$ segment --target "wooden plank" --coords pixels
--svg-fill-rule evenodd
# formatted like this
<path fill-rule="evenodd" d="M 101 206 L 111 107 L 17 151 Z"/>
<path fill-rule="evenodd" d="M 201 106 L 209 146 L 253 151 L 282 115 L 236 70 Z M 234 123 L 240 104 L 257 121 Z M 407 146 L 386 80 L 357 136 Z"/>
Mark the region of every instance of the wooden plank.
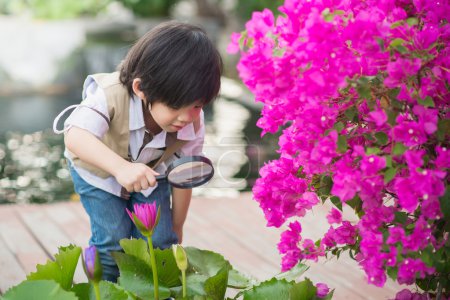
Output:
<path fill-rule="evenodd" d="M 0 234 L 9 250 L 16 255 L 15 256 L 25 272 L 27 274 L 36 270 L 35 266 L 38 264 L 44 264 L 49 257 L 26 227 L 21 221 L 16 211 L 17 207 L 15 206 L 2 206 L 0 210 Z"/>
<path fill-rule="evenodd" d="M 89 223 L 83 218 L 74 211 L 72 206 L 65 203 L 57 203 L 55 204 L 42 206 L 45 212 L 49 217 L 63 232 L 66 236 L 78 246 L 83 248 L 87 247 L 90 235 Z"/>
<path fill-rule="evenodd" d="M 24 280 L 26 275 L 24 271 L 12 252 L 8 248 L 2 237 L 0 239 L 0 268 L 1 272 L 0 289 L 1 294 L 5 293 L 9 288 L 19 283 Z"/>
<path fill-rule="evenodd" d="M 67 246 L 71 244 L 75 244 L 74 241 L 69 238 L 58 225 L 54 223 L 46 212 L 45 205 L 29 205 L 20 207 L 20 215 L 22 219 L 36 238 L 38 239 L 40 243 L 47 253 L 49 255 L 53 257 L 54 254 L 58 253 L 58 248 L 62 246 Z M 79 261 L 75 272 L 74 279 L 75 282 L 85 282 L 86 278 Z"/>

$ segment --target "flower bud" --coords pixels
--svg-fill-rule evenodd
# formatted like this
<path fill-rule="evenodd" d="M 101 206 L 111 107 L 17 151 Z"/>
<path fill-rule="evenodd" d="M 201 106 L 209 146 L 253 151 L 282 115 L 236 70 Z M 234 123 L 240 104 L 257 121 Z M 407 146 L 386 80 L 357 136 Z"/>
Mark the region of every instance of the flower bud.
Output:
<path fill-rule="evenodd" d="M 84 252 L 83 261 L 83 267 L 86 274 L 89 280 L 94 282 L 98 282 L 101 280 L 102 276 L 102 268 L 101 266 L 99 257 L 98 252 L 95 246 L 91 246 L 87 248 L 86 248 Z"/>
<path fill-rule="evenodd" d="M 186 253 L 183 247 L 179 244 L 175 244 L 171 246 L 173 247 L 172 248 L 175 260 L 178 267 L 181 271 L 185 271 L 186 270 L 188 266 L 188 262 Z"/>

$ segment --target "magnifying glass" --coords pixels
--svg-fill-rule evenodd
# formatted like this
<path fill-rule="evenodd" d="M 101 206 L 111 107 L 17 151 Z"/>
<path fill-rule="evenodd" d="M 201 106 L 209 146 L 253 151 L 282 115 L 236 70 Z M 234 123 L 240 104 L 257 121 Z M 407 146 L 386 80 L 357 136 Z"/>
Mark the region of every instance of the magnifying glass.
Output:
<path fill-rule="evenodd" d="M 165 173 L 157 176 L 155 180 L 160 181 L 166 180 L 174 187 L 182 189 L 188 189 L 200 186 L 208 182 L 214 176 L 214 169 L 212 163 L 208 158 L 201 156 L 186 156 L 178 159 L 172 162 L 168 167 Z M 130 194 L 123 186 L 121 192 L 121 197 L 127 200 L 130 198 Z"/>
<path fill-rule="evenodd" d="M 188 189 L 200 186 L 208 182 L 214 176 L 214 169 L 212 163 L 208 158 L 201 156 L 186 156 L 188 157 L 183 157 L 176 160 L 171 163 L 164 174 L 156 176 L 157 181 L 167 180 L 173 187 L 184 189 Z"/>

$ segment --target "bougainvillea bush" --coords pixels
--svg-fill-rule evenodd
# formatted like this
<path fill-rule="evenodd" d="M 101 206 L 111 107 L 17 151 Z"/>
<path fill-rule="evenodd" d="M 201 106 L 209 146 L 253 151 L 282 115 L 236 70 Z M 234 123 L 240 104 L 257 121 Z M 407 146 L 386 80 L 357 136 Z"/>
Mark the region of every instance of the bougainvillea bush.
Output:
<path fill-rule="evenodd" d="M 282 13 L 275 19 L 270 9 L 254 13 L 244 32 L 234 33 L 227 51 L 241 55 L 237 68 L 244 83 L 264 106 L 257 125 L 262 129 L 262 135 L 282 130 L 279 140 L 279 159 L 267 163 L 260 169 L 260 177 L 252 190 L 264 213 L 269 226 L 287 225 L 288 229 L 282 234 L 278 248 L 282 256 L 282 269 L 287 270 L 303 259 L 316 260 L 322 256 L 338 255 L 348 250 L 366 274 L 369 283 L 382 287 L 388 276 L 402 284 L 415 285 L 436 298 L 450 295 L 450 245 L 448 234 L 450 227 L 450 204 L 448 188 L 449 149 L 450 5 L 448 1 L 404 0 L 332 1 L 287 0 L 278 10 Z M 329 201 L 333 206 L 327 217 L 330 228 L 319 241 L 313 241 L 303 234 L 299 220 L 316 206 Z M 342 217 L 342 206 L 350 206 L 358 217 L 358 222 L 350 222 Z"/>

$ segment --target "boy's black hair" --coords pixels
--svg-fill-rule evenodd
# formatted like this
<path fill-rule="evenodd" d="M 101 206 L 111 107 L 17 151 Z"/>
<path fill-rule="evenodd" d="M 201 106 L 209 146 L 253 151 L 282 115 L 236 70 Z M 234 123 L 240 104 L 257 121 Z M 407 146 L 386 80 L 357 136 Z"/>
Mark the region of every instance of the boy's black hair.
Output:
<path fill-rule="evenodd" d="M 158 101 L 176 109 L 190 105 L 199 100 L 204 104 L 211 102 L 218 94 L 220 87 L 220 78 L 223 66 L 222 60 L 219 53 L 202 28 L 192 25 L 174 21 L 170 21 L 159 25 L 148 32 L 131 48 L 126 57 L 119 67 L 120 73 L 120 81 L 128 88 L 129 94 L 133 96 L 132 83 L 135 78 L 141 78 L 140 88 L 150 103 Z"/>

